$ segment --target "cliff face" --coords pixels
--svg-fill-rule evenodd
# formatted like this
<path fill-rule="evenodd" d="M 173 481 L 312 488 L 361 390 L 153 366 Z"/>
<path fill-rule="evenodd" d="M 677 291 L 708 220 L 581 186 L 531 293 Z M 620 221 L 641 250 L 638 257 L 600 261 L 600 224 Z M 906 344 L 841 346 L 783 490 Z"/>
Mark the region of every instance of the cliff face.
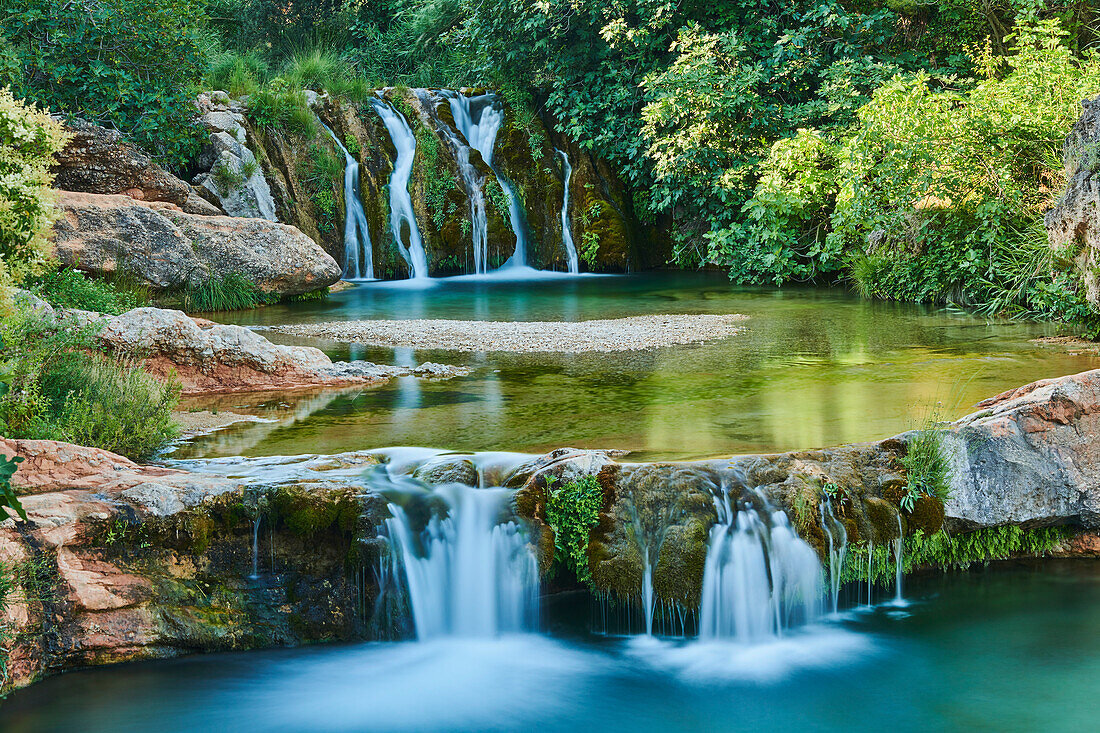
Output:
<path fill-rule="evenodd" d="M 1083 113 L 1067 138 L 1063 150 L 1067 183 L 1067 189 L 1057 206 L 1046 214 L 1045 223 L 1052 246 L 1064 251 L 1076 263 L 1084 284 L 1087 298 L 1096 310 L 1100 310 L 1100 97 L 1082 102 Z"/>
<path fill-rule="evenodd" d="M 513 111 L 489 92 L 464 90 L 461 95 L 486 99 L 503 116 L 492 147 L 492 167 L 465 137 L 452 112 L 447 90 L 389 88 L 378 91 L 378 98 L 403 117 L 416 141 L 412 167 L 406 184 L 431 277 L 476 272 L 474 249 L 477 229 L 475 197 L 483 199 L 487 264 L 481 270 L 498 268 L 516 253 L 518 227 L 527 244 L 526 264 L 537 269 L 569 270 L 569 255 L 561 223 L 567 177 L 569 201 L 566 216 L 583 270 L 615 272 L 663 264 L 663 257 L 648 257 L 650 232 L 637 221 L 626 186 L 609 166 L 553 130 L 553 124 L 536 117 L 522 128 Z M 333 169 L 343 167 L 343 154 L 323 130 L 312 138 L 291 132 L 262 129 L 251 123 L 245 113 L 248 144 L 269 182 L 278 220 L 300 228 L 343 265 L 345 201 L 342 181 Z M 411 274 L 401 250 L 409 249 L 411 232 L 407 222 L 393 228 L 390 191 L 398 149 L 381 119 L 375 99 L 357 103 L 307 93 L 311 108 L 359 163 L 359 193 L 367 223 L 376 278 L 405 278 Z M 513 191 L 521 209 L 519 215 L 511 211 L 505 189 Z"/>

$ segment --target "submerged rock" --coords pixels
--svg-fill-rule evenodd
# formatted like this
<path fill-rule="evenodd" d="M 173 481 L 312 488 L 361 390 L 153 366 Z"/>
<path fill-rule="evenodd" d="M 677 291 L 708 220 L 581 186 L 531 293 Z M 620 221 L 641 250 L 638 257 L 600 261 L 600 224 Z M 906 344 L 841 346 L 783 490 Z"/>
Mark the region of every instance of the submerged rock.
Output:
<path fill-rule="evenodd" d="M 258 219 L 201 216 L 187 213 L 168 203 L 143 203 L 127 197 L 63 192 L 59 199 L 62 215 L 55 225 L 55 253 L 65 265 L 103 276 L 126 274 L 157 290 L 171 291 L 201 285 L 214 278 L 220 279 L 232 274 L 239 275 L 266 292 L 281 296 L 313 292 L 340 280 L 340 267 L 316 243 L 293 227 Z"/>

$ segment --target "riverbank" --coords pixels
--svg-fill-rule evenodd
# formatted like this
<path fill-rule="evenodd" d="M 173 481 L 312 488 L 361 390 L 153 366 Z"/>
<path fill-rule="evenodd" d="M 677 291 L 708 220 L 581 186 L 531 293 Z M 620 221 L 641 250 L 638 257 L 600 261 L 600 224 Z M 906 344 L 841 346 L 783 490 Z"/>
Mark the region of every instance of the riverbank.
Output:
<path fill-rule="evenodd" d="M 575 322 L 559 321 L 537 321 L 413 320 L 366 320 L 295 325 L 273 326 L 268 329 L 276 333 L 379 346 L 476 352 L 503 351 L 522 353 L 572 353 L 640 351 L 668 346 L 700 343 L 734 336 L 742 332 L 748 316 L 709 314 L 677 315 L 662 314 Z"/>

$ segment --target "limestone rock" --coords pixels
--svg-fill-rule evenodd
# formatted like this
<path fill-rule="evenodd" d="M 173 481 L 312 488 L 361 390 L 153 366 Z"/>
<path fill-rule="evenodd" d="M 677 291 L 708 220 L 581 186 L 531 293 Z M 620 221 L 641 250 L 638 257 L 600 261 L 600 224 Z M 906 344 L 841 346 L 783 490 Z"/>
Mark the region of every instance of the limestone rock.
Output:
<path fill-rule="evenodd" d="M 182 206 L 186 203 L 190 192 L 189 185 L 152 162 L 151 158 L 135 146 L 123 140 L 121 134 L 86 121 L 76 119 L 64 121 L 65 129 L 73 137 L 63 151 L 57 155 L 54 185 L 62 190 L 99 194 L 123 194 L 138 200 L 167 202 Z"/>
<path fill-rule="evenodd" d="M 1063 151 L 1067 184 L 1066 191 L 1056 207 L 1046 213 L 1045 222 L 1051 245 L 1057 248 L 1068 248 L 1072 253 L 1085 285 L 1086 297 L 1096 310 L 1100 310 L 1100 220 L 1100 97 L 1082 102 L 1083 113 L 1065 141 Z"/>
<path fill-rule="evenodd" d="M 199 165 L 207 171 L 196 176 L 194 183 L 207 191 L 228 215 L 236 217 L 262 218 L 277 222 L 275 203 L 263 168 L 253 152 L 247 147 L 248 139 L 243 115 L 229 110 L 227 105 L 220 104 L 217 92 L 211 94 L 211 109 L 201 116 L 200 123 L 209 134 L 208 141 L 199 157 Z"/>
<path fill-rule="evenodd" d="M 260 219 L 203 216 L 185 213 L 177 207 L 162 203 L 140 203 L 127 197 L 62 192 L 60 199 L 62 215 L 55 225 L 55 251 L 64 264 L 103 276 L 125 271 L 156 289 L 169 290 L 193 286 L 234 273 L 242 276 L 266 292 L 282 295 L 300 294 L 322 288 L 339 280 L 340 268 L 330 256 L 296 228 Z"/>
<path fill-rule="evenodd" d="M 953 465 L 950 499 L 944 505 L 951 525 L 967 529 L 1010 524 L 1033 527 L 1072 523 L 1095 529 L 1100 524 L 1100 369 L 1060 378 L 1044 380 L 1010 391 L 979 404 L 980 411 L 955 422 L 945 440 Z"/>

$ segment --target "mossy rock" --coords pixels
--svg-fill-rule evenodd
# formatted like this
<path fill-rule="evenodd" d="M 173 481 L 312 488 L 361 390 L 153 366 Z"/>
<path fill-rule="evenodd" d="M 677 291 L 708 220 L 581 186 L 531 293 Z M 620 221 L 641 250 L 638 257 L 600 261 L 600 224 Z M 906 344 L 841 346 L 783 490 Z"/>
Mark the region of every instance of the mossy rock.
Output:
<path fill-rule="evenodd" d="M 889 502 L 883 499 L 875 497 L 869 497 L 864 502 L 864 509 L 865 515 L 872 528 L 871 538 L 875 545 L 883 545 L 899 536 L 898 510 Z"/>
<path fill-rule="evenodd" d="M 936 533 L 943 527 L 945 516 L 944 504 L 937 498 L 925 495 L 919 498 L 914 504 L 913 509 L 909 516 L 909 527 L 912 532 L 923 531 L 926 537 Z"/>

